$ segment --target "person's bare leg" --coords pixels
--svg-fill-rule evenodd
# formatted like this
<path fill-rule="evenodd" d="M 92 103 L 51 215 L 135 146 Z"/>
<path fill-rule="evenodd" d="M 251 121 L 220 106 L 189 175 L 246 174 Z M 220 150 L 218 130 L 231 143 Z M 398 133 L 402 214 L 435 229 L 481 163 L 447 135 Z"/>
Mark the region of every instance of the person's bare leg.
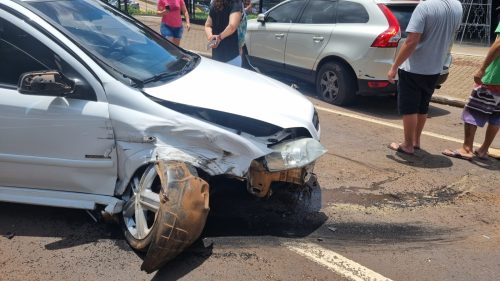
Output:
<path fill-rule="evenodd" d="M 412 153 L 414 152 L 414 148 L 413 146 L 414 140 L 416 133 L 417 125 L 418 121 L 417 114 L 407 114 L 403 116 L 404 137 L 404 141 L 401 145 L 402 149 L 406 151 L 407 152 Z"/>
<path fill-rule="evenodd" d="M 171 40 L 175 45 L 179 46 L 180 44 L 180 40 L 182 39 L 178 38 L 172 38 L 172 40 Z"/>
<path fill-rule="evenodd" d="M 393 142 L 389 146 L 389 148 L 398 151 L 403 150 L 403 152 L 410 154 L 414 154 L 414 145 L 413 147 L 415 133 L 417 125 L 417 114 L 404 114 L 402 118 L 403 119 L 404 137 L 404 142 L 400 143 Z"/>
<path fill-rule="evenodd" d="M 492 125 L 488 124 L 485 135 L 485 138 L 483 143 L 480 148 L 477 149 L 476 152 L 479 157 L 487 157 L 488 151 L 488 150 L 499 130 L 500 126 L 496 125 Z"/>
<path fill-rule="evenodd" d="M 413 146 L 416 147 L 420 148 L 420 140 L 423 129 L 427 120 L 427 114 L 417 114 L 417 121 L 414 139 L 413 140 Z"/>
<path fill-rule="evenodd" d="M 464 123 L 464 140 L 463 144 L 462 149 L 459 149 L 460 152 L 465 154 L 472 155 L 473 151 L 473 147 L 474 139 L 477 128 L 477 126 L 468 123 Z"/>

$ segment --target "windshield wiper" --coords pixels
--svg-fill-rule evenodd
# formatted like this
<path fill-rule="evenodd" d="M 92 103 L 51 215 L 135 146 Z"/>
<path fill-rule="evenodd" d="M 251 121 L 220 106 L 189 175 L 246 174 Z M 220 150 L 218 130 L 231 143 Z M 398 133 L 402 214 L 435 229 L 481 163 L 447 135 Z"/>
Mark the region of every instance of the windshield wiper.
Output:
<path fill-rule="evenodd" d="M 193 69 L 197 62 L 199 58 L 200 57 L 190 56 L 186 56 L 187 60 L 186 60 L 187 62 L 180 71 L 181 75 L 182 75 Z"/>
<path fill-rule="evenodd" d="M 184 74 L 193 69 L 196 64 L 198 58 L 194 57 L 186 57 L 186 63 L 180 70 L 172 72 L 163 72 L 155 75 L 147 79 L 141 81 L 142 85 L 143 85 L 154 82 L 164 79 L 176 77 L 184 75 Z"/>
<path fill-rule="evenodd" d="M 141 81 L 142 86 L 143 85 L 154 82 L 164 79 L 180 76 L 180 72 L 178 71 L 175 72 L 163 72 L 155 75 L 147 79 Z"/>

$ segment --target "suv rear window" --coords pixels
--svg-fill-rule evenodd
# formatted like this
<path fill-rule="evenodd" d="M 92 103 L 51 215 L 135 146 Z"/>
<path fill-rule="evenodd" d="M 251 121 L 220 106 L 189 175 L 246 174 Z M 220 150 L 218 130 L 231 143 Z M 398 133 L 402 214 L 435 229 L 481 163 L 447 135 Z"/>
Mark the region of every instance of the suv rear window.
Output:
<path fill-rule="evenodd" d="M 411 16 L 413 12 L 416 7 L 416 5 L 387 5 L 387 6 L 398 20 L 401 30 L 401 36 L 404 38 L 408 37 L 407 36 L 406 29 L 410 20 Z"/>
<path fill-rule="evenodd" d="M 358 3 L 347 1 L 342 1 L 338 3 L 337 15 L 338 19 L 337 20 L 338 23 L 365 23 L 369 21 L 369 16 L 364 6 Z"/>

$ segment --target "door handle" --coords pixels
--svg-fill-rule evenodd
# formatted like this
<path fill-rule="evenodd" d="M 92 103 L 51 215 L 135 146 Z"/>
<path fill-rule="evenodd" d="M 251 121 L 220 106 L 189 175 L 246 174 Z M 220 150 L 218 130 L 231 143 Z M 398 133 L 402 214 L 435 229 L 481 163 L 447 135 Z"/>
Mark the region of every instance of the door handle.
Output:
<path fill-rule="evenodd" d="M 281 39 L 286 35 L 282 33 L 278 33 L 280 34 L 275 34 L 275 38 L 277 39 Z"/>
<path fill-rule="evenodd" d="M 315 43 L 322 42 L 324 39 L 324 37 L 320 36 L 313 36 L 313 38 L 312 38 Z"/>

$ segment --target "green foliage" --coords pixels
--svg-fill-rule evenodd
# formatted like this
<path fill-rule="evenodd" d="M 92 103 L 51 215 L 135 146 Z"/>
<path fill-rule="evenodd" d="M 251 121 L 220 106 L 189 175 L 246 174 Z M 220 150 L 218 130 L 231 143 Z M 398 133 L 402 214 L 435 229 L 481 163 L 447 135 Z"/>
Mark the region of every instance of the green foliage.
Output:
<path fill-rule="evenodd" d="M 129 14 L 132 15 L 140 15 L 153 16 L 157 16 L 156 10 L 144 10 L 129 8 L 128 11 Z"/>

